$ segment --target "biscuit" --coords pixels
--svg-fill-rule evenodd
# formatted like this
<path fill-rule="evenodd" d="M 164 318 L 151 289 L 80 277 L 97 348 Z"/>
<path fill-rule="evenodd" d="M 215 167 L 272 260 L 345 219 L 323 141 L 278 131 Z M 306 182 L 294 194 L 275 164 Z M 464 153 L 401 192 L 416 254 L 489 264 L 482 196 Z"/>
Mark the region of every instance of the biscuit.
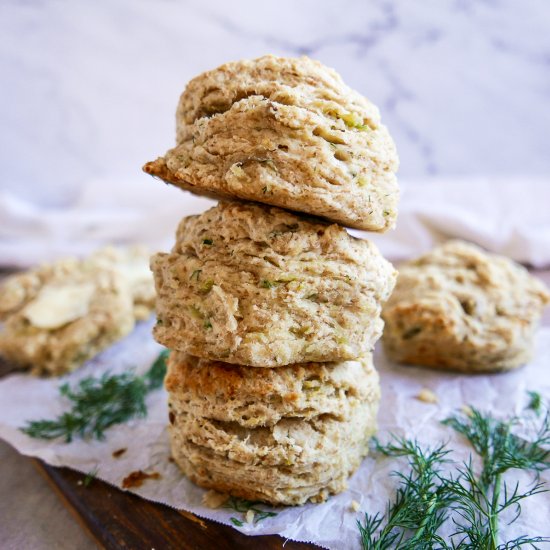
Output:
<path fill-rule="evenodd" d="M 319 502 L 346 488 L 347 479 L 368 452 L 368 441 L 376 429 L 376 416 L 380 394 L 378 376 L 373 366 L 370 354 L 355 361 L 318 365 L 292 365 L 275 369 L 262 369 L 229 365 L 202 360 L 172 351 L 169 359 L 166 386 L 169 396 L 169 412 L 172 455 L 185 474 L 200 486 L 248 499 L 265 501 L 274 504 L 299 505 L 309 500 Z M 261 416 L 256 421 L 252 416 L 257 413 Z"/>
<path fill-rule="evenodd" d="M 509 370 L 526 363 L 532 355 L 534 333 L 542 313 L 543 306 L 548 303 L 550 296 L 544 285 L 529 274 L 525 268 L 504 257 L 486 253 L 476 246 L 460 241 L 449 241 L 423 256 L 402 266 L 400 270 L 395 290 L 382 311 L 385 324 L 383 343 L 389 357 L 397 362 L 470 372 Z"/>
<path fill-rule="evenodd" d="M 397 274 L 372 243 L 352 237 L 342 228 L 271 207 L 248 203 L 229 202 L 219 204 L 201 215 L 184 218 L 177 231 L 176 243 L 171 252 L 153 255 L 151 266 L 155 277 L 158 321 L 154 329 L 155 340 L 167 347 L 203 358 L 259 367 L 269 367 L 313 361 L 333 361 L 353 359 L 371 350 L 380 336 L 383 324 L 380 318 L 381 304 L 390 296 Z"/>
<path fill-rule="evenodd" d="M 376 107 L 362 95 L 345 85 L 338 73 L 319 62 L 304 56 L 297 58 L 284 58 L 271 55 L 266 55 L 256 59 L 226 63 L 215 69 L 203 73 L 191 80 L 182 94 L 177 108 L 176 119 L 178 139 L 183 128 L 201 118 L 207 118 L 226 111 L 236 102 L 251 96 L 258 95 L 285 105 L 295 105 L 323 114 L 333 110 L 337 113 L 344 110 L 362 112 L 368 120 L 378 121 L 380 115 Z"/>
<path fill-rule="evenodd" d="M 399 164 L 395 146 L 374 105 L 344 84 L 336 72 L 307 58 L 289 59 L 267 56 L 254 60 L 227 64 L 193 79 L 182 94 L 177 113 L 177 146 L 163 157 L 145 165 L 144 170 L 184 189 L 216 198 L 235 198 L 259 202 L 319 216 L 350 227 L 381 232 L 394 226 L 397 214 L 398 190 L 395 174 Z"/>
<path fill-rule="evenodd" d="M 194 415 L 231 422 L 237 422 L 244 427 L 272 426 L 285 418 L 298 418 L 309 420 L 321 415 L 329 415 L 340 421 L 350 420 L 354 406 L 365 400 L 374 401 L 379 388 L 372 383 L 372 378 L 375 374 L 370 353 L 361 359 L 332 363 L 304 363 L 272 368 L 259 369 L 202 359 L 179 352 L 172 351 L 170 357 L 170 368 L 165 383 L 167 389 L 176 402 L 182 401 Z"/>
<path fill-rule="evenodd" d="M 124 248 L 111 246 L 102 249 L 93 254 L 91 258 L 94 262 L 103 263 L 107 266 L 119 270 L 124 277 L 129 287 L 132 294 L 134 305 L 134 315 L 137 320 L 144 320 L 148 318 L 154 310 L 155 296 L 155 290 L 153 277 L 149 267 L 150 257 L 150 252 L 143 246 L 136 245 Z"/>
<path fill-rule="evenodd" d="M 0 288 L 0 318 L 4 323 L 0 333 L 0 352 L 7 360 L 23 367 L 30 367 L 32 374 L 60 375 L 75 369 L 117 340 L 129 333 L 134 325 L 132 296 L 124 279 L 119 272 L 89 260 L 66 259 L 9 277 Z"/>

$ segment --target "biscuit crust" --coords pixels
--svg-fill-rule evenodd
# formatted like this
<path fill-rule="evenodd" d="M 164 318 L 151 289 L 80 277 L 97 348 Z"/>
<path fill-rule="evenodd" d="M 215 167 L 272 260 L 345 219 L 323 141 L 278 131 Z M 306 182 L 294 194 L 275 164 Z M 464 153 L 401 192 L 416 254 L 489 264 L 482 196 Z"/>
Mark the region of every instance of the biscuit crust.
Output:
<path fill-rule="evenodd" d="M 396 273 L 371 242 L 351 237 L 343 228 L 300 216 L 272 207 L 234 202 L 221 203 L 201 215 L 184 218 L 178 228 L 175 245 L 171 252 L 154 255 L 151 264 L 156 284 L 158 321 L 153 333 L 157 341 L 169 348 L 207 359 L 260 367 L 269 367 L 313 361 L 336 361 L 356 358 L 372 349 L 382 330 L 381 306 L 393 289 Z"/>
<path fill-rule="evenodd" d="M 183 401 L 195 415 L 222 421 L 235 422 L 246 428 L 275 425 L 284 418 L 298 418 L 309 420 L 322 415 L 330 415 L 341 422 L 351 419 L 353 408 L 366 400 L 375 401 L 379 391 L 373 380 L 376 376 L 370 354 L 359 359 L 332 363 L 302 363 L 273 368 L 258 369 L 203 359 L 173 351 L 169 360 L 170 367 L 165 382 L 166 389 L 175 399 Z"/>
<path fill-rule="evenodd" d="M 449 241 L 423 256 L 400 267 L 396 289 L 382 311 L 385 324 L 383 343 L 389 357 L 398 362 L 468 372 L 487 372 L 513 369 L 527 362 L 532 354 L 534 333 L 544 308 L 550 299 L 549 293 L 544 284 L 529 274 L 526 269 L 505 257 L 486 253 L 476 246 L 462 241 Z"/>
<path fill-rule="evenodd" d="M 192 192 L 222 199 L 235 198 L 259 202 L 320 216 L 343 225 L 382 233 L 395 225 L 399 192 L 395 175 L 398 167 L 398 159 L 394 144 L 387 130 L 381 123 L 377 107 L 345 85 L 336 72 L 307 58 L 289 59 L 266 56 L 255 60 L 230 63 L 199 76 L 190 82 L 181 97 L 177 112 L 177 146 L 158 159 L 145 165 L 145 172 Z"/>
<path fill-rule="evenodd" d="M 299 505 L 309 500 L 319 502 L 346 488 L 347 478 L 358 466 L 368 451 L 368 441 L 376 429 L 376 416 L 380 393 L 378 378 L 370 354 L 355 361 L 331 364 L 294 365 L 272 369 L 241 367 L 202 360 L 173 352 L 169 358 L 166 385 L 169 395 L 171 444 L 173 457 L 188 477 L 200 486 L 248 499 L 265 501 L 274 504 Z M 359 386 L 352 392 L 354 377 Z"/>

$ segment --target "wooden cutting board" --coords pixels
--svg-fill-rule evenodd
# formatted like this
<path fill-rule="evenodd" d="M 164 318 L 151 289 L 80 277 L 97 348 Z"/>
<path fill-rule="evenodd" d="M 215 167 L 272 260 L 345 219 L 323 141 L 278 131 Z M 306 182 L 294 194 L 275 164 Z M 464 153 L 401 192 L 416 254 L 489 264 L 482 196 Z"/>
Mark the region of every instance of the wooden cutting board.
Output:
<path fill-rule="evenodd" d="M 100 547 L 110 550 L 126 549 L 131 550 L 199 550 L 258 549 L 266 550 L 279 549 L 292 550 L 318 549 L 315 545 L 287 541 L 278 536 L 247 536 L 230 527 L 197 517 L 190 513 L 176 510 L 164 505 L 145 500 L 133 494 L 122 491 L 99 480 L 92 480 L 88 486 L 83 485 L 84 475 L 67 468 L 54 468 L 34 458 L 35 464 L 80 523 L 89 531 Z"/>

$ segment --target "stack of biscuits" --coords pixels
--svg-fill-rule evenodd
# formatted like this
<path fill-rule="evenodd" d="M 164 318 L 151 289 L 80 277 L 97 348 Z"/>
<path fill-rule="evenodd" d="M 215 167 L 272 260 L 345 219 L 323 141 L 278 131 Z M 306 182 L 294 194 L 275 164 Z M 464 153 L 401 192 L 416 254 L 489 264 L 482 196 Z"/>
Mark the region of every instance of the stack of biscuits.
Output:
<path fill-rule="evenodd" d="M 393 290 L 397 273 L 369 241 L 352 237 L 341 225 L 381 232 L 395 225 L 398 191 L 395 174 L 398 163 L 395 147 L 374 105 L 344 84 L 336 72 L 307 58 L 288 59 L 266 56 L 258 59 L 227 64 L 193 79 L 182 94 L 177 111 L 177 145 L 163 157 L 147 164 L 143 170 L 183 189 L 222 200 L 202 215 L 185 217 L 179 225 L 172 252 L 155 254 L 151 264 L 157 291 L 155 338 L 171 350 L 165 384 L 168 391 L 172 455 L 185 474 L 200 486 L 243 498 L 290 505 L 321 501 L 345 488 L 347 479 L 367 453 L 368 440 L 374 434 L 380 393 L 378 377 L 372 361 L 372 350 L 382 331 L 381 308 Z"/>

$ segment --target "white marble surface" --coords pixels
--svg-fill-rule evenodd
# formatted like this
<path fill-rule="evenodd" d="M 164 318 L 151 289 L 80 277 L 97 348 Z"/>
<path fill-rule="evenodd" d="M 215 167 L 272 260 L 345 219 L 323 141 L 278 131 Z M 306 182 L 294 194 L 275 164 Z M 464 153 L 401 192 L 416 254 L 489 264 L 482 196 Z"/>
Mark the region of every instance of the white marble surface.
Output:
<path fill-rule="evenodd" d="M 271 52 L 286 55 L 307 54 L 335 67 L 347 81 L 379 105 L 384 119 L 396 139 L 402 162 L 401 177 L 414 178 L 437 175 L 548 176 L 550 172 L 548 129 L 550 125 L 550 8 L 547 0 L 492 0 L 356 1 L 282 0 L 275 2 L 204 0 L 194 2 L 129 0 L 63 1 L 3 0 L 0 4 L 0 65 L 3 83 L 0 89 L 0 160 L 2 168 L 1 188 L 46 204 L 57 205 L 73 201 L 87 183 L 104 176 L 136 179 L 136 185 L 148 180 L 140 172 L 141 163 L 163 152 L 173 141 L 175 103 L 186 81 L 197 73 L 228 60 Z"/>

